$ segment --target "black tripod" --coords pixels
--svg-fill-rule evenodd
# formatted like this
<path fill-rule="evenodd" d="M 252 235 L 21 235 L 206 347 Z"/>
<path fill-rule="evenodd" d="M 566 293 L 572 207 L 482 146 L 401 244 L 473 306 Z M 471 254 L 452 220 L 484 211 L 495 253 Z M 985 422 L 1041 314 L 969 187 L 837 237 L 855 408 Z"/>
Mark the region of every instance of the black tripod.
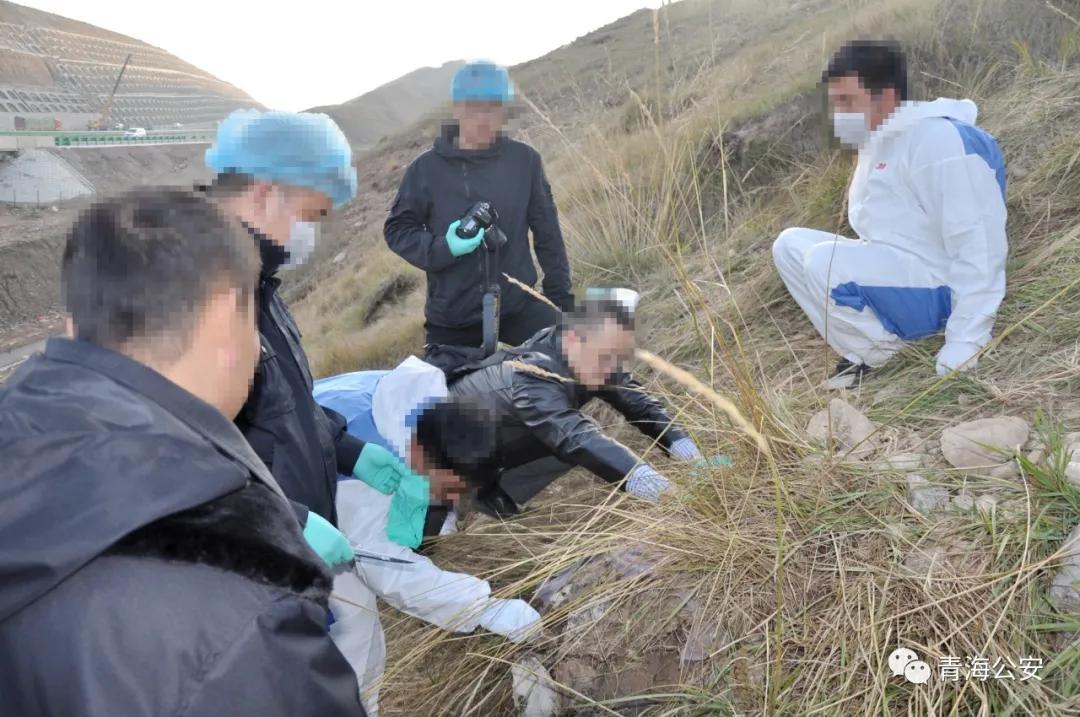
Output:
<path fill-rule="evenodd" d="M 499 251 L 507 242 L 507 236 L 497 227 L 498 215 L 495 209 L 489 202 L 480 201 L 473 205 L 459 223 L 456 233 L 460 238 L 473 238 L 483 231 L 483 283 L 485 291 L 482 301 L 482 349 L 484 359 L 496 351 L 498 343 L 500 308 L 500 280 Z"/>
<path fill-rule="evenodd" d="M 500 301 L 501 297 L 499 251 L 507 242 L 507 237 L 497 226 L 491 225 L 485 232 L 482 244 L 483 250 L 483 278 L 485 289 L 482 300 L 482 332 L 483 338 L 482 348 L 485 359 L 497 350 L 500 318 Z"/>

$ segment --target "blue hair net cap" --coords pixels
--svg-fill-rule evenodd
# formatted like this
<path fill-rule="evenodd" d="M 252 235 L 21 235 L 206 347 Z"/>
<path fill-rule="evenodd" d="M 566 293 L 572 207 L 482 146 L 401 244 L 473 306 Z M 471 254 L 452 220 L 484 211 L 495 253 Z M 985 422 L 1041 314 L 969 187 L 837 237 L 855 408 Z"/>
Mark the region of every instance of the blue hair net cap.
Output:
<path fill-rule="evenodd" d="M 491 62 L 473 62 L 462 66 L 454 75 L 451 87 L 451 98 L 453 102 L 485 101 L 507 103 L 514 98 L 514 90 L 512 82 L 507 71 Z"/>
<path fill-rule="evenodd" d="M 251 175 L 257 180 L 312 189 L 327 195 L 337 207 L 355 196 L 357 189 L 357 175 L 352 163 L 351 148 L 345 136 L 331 118 L 324 114 L 249 110 L 237 110 L 229 115 L 220 125 L 214 145 L 205 154 L 206 165 L 217 174 L 232 172 Z"/>

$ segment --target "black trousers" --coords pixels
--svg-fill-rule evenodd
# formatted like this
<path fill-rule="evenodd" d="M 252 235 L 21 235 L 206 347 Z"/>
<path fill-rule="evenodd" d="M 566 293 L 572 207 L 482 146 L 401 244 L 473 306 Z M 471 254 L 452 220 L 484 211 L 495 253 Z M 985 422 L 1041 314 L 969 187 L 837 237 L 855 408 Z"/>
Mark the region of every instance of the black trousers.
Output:
<path fill-rule="evenodd" d="M 558 315 L 553 308 L 528 296 L 522 310 L 512 314 L 501 314 L 499 326 L 499 341 L 514 346 L 523 343 L 538 331 L 556 324 Z M 426 343 L 459 346 L 467 346 L 480 347 L 483 342 L 483 330 L 482 323 L 460 328 L 443 327 L 425 323 Z"/>

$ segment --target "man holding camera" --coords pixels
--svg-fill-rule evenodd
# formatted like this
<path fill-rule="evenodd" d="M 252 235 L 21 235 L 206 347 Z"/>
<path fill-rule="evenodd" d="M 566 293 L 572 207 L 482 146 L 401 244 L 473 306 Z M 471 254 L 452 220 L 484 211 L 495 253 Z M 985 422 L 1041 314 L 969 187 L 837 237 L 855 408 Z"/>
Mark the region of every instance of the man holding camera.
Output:
<path fill-rule="evenodd" d="M 483 273 L 486 230 L 458 231 L 474 217 L 476 204 L 485 201 L 497 216 L 497 225 L 508 241 L 499 250 L 499 270 L 532 287 L 538 279 L 527 236 L 531 229 L 535 251 L 543 272 L 543 293 L 564 311 L 573 307 L 569 266 L 553 197 L 538 153 L 531 147 L 501 134 L 513 90 L 507 70 L 482 61 L 464 65 L 452 79 L 453 123 L 447 125 L 433 147 L 408 166 L 383 231 L 388 245 L 397 254 L 427 273 L 426 338 L 429 355 L 434 345 L 479 346 L 483 340 L 482 319 Z M 556 322 L 555 312 L 501 277 L 500 340 L 513 344 L 522 343 L 537 331 Z"/>

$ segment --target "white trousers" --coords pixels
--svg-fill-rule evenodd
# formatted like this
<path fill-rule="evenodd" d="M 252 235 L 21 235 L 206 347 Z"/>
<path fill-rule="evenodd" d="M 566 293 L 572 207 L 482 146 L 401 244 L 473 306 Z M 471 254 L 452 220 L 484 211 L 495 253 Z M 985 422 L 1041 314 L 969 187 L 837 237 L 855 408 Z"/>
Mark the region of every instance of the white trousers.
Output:
<path fill-rule="evenodd" d="M 490 603 L 490 587 L 487 582 L 470 575 L 442 570 L 428 558 L 389 541 L 385 534 L 391 497 L 382 494 L 357 479 L 339 480 L 336 501 L 339 528 L 353 544 L 377 553 L 410 561 L 409 566 L 358 560 L 354 569 L 335 577 L 330 605 L 335 621 L 330 627 L 330 636 L 356 673 L 365 710 L 372 717 L 378 715 L 378 682 L 385 669 L 386 653 L 385 638 L 378 614 L 378 601 L 382 600 L 398 610 L 447 630 L 469 633 L 477 628 L 482 610 Z"/>
<path fill-rule="evenodd" d="M 887 245 L 868 243 L 813 229 L 790 228 L 783 231 L 773 243 L 774 262 L 787 289 L 831 348 L 851 362 L 876 367 L 884 364 L 906 344 L 897 332 L 906 333 L 907 327 L 920 336 L 935 332 L 927 327 L 943 328 L 948 316 L 948 291 L 919 258 Z M 873 298 L 885 297 L 874 310 L 869 305 L 858 309 L 836 302 L 834 292 L 853 283 L 859 288 L 872 286 Z"/>
<path fill-rule="evenodd" d="M 335 620 L 330 627 L 330 635 L 336 646 L 349 662 L 357 676 L 361 700 L 368 717 L 378 717 L 378 681 L 384 672 L 386 651 L 384 633 L 379 619 L 376 595 L 354 571 L 335 576 L 330 604 Z"/>

